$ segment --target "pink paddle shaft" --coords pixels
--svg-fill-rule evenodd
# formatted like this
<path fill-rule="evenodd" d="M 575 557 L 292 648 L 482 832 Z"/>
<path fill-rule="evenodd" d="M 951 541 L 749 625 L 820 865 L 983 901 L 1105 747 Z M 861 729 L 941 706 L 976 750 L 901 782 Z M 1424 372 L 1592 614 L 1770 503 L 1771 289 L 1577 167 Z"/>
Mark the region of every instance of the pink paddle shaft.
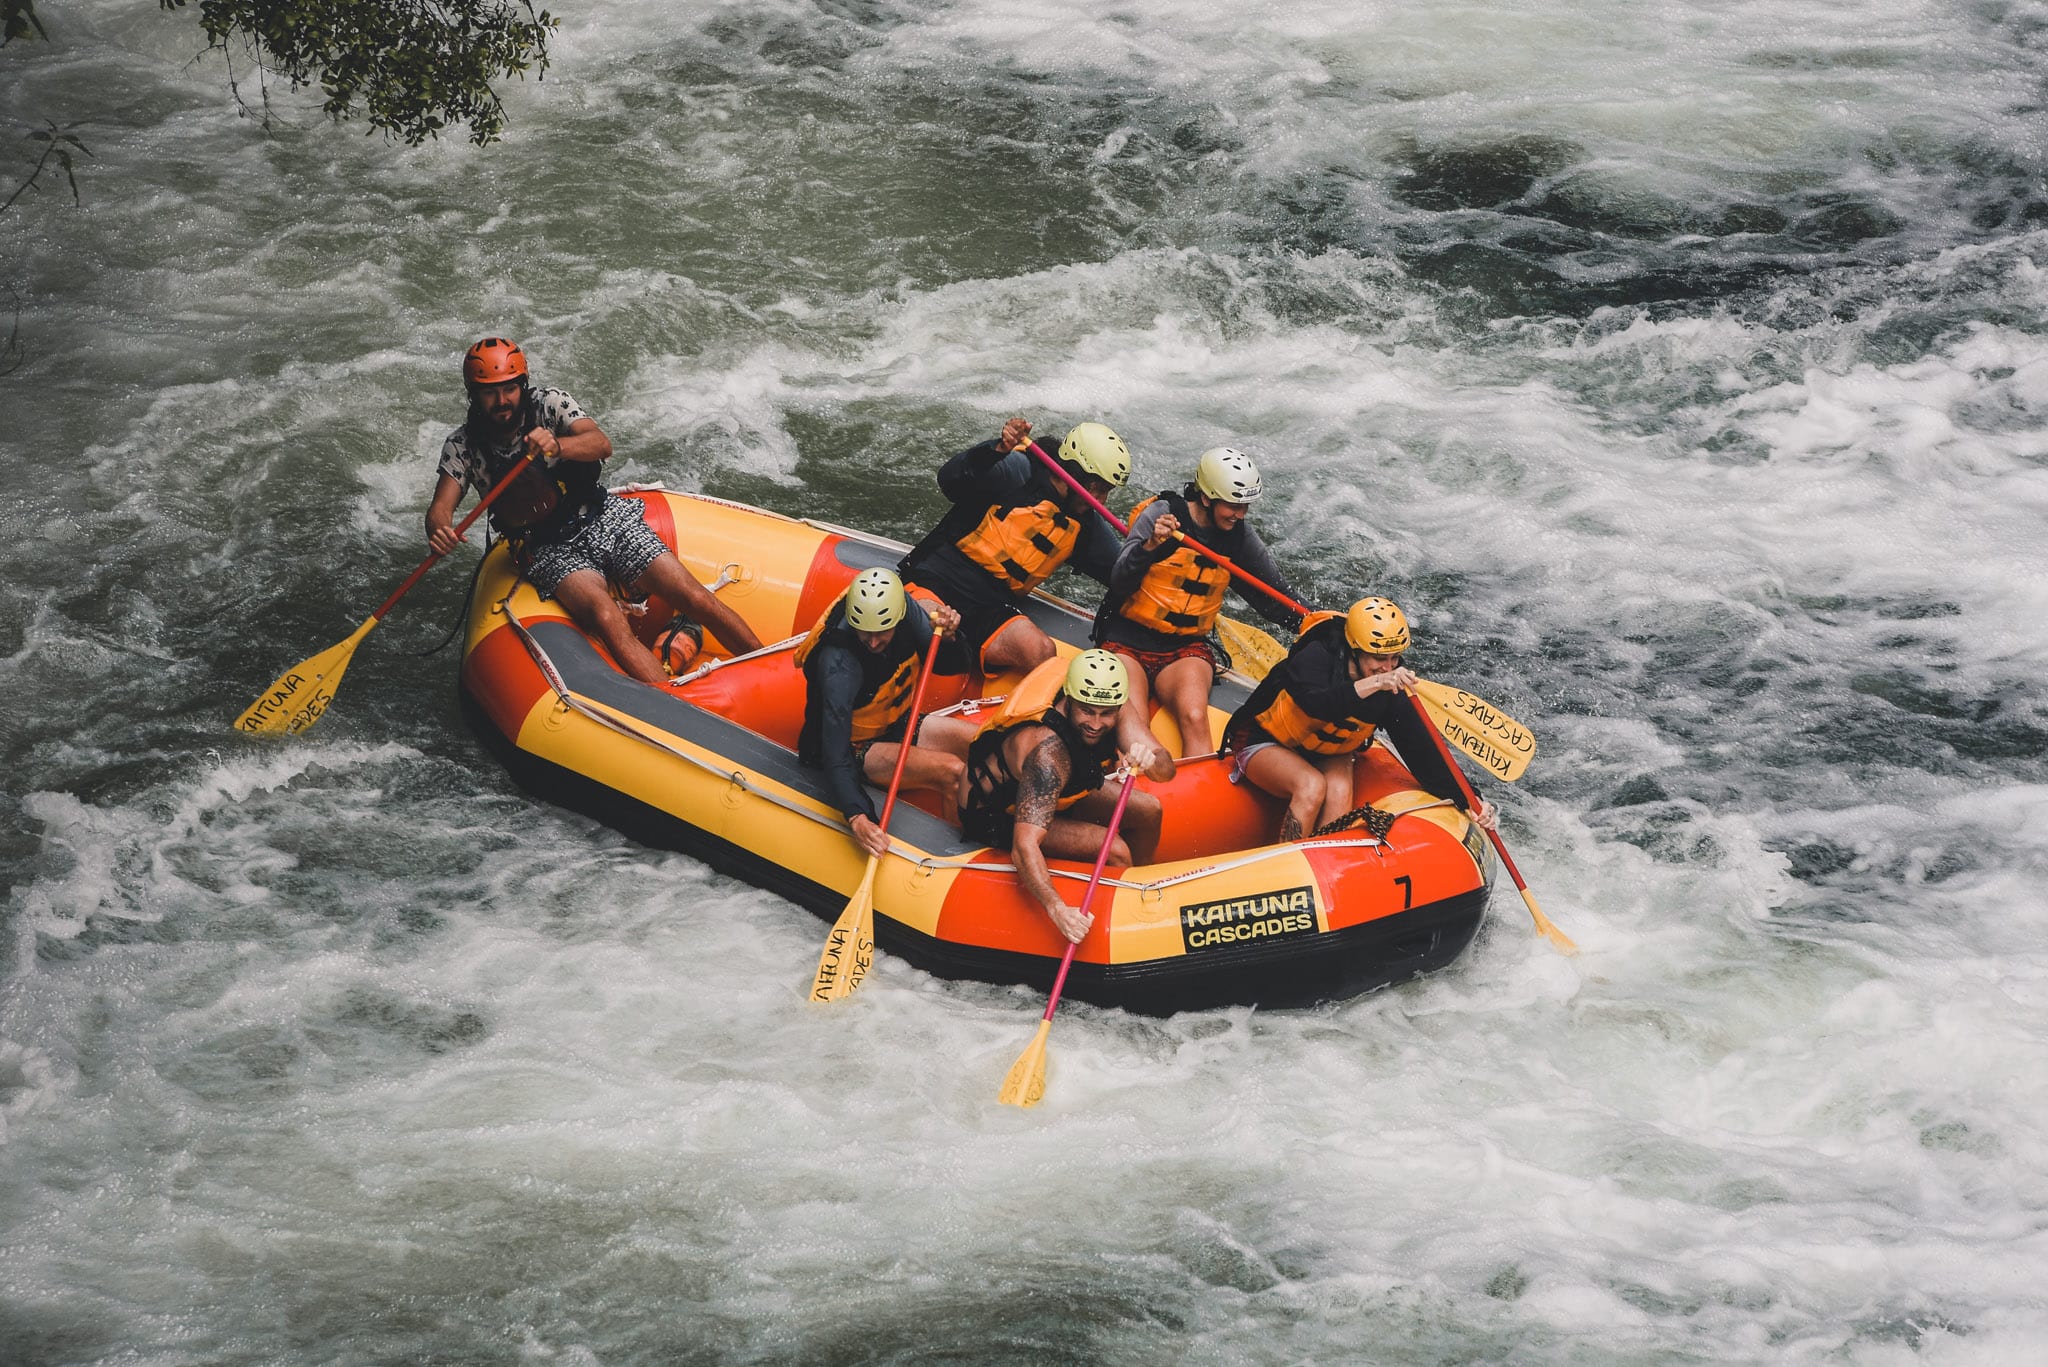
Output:
<path fill-rule="evenodd" d="M 1126 805 L 1136 782 L 1135 773 L 1126 775 L 1123 787 L 1107 827 L 1104 839 L 1080 908 L 1083 914 L 1087 913 L 1103 873 Z M 1079 942 L 1069 940 L 1042 1020 L 1049 1021 L 1055 1012 L 1068 972 Z"/>
<path fill-rule="evenodd" d="M 900 789 L 902 777 L 915 735 L 925 689 L 935 663 L 935 658 L 942 639 L 941 633 L 935 627 L 923 662 L 906 719 L 904 737 L 878 826 L 885 835 Z"/>
<path fill-rule="evenodd" d="M 1183 543 L 1216 562 L 1236 577 L 1305 617 L 1310 614 L 1310 609 L 1241 568 L 1224 555 L 1191 538 L 1181 537 Z M 1026 442 L 1029 449 L 1051 470 L 1119 531 L 1128 535 L 1128 526 L 1078 482 L 1035 442 Z"/>

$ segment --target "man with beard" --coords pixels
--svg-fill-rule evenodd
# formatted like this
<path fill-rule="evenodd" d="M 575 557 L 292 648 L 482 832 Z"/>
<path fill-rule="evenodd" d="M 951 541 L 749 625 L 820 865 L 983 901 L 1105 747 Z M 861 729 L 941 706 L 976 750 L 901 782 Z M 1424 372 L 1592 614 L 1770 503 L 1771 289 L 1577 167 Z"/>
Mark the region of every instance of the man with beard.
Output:
<path fill-rule="evenodd" d="M 452 518 L 466 487 L 486 492 L 528 452 L 535 458 L 490 507 L 491 528 L 510 543 L 515 563 L 543 598 L 555 598 L 583 631 L 601 643 L 621 670 L 641 682 L 661 686 L 668 672 L 633 632 L 610 587 L 615 586 L 637 598 L 657 593 L 689 623 L 701 624 L 734 654 L 760 649 L 760 641 L 742 619 L 705 588 L 647 526 L 639 503 L 610 494 L 600 480 L 602 462 L 612 454 L 611 441 L 564 390 L 532 387 L 523 351 L 512 341 L 493 336 L 479 341 L 465 356 L 463 371 L 470 402 L 467 420 L 443 442 L 436 487 L 425 520 L 429 549 L 445 556 L 458 544 Z"/>
<path fill-rule="evenodd" d="M 1094 648 L 1065 661 L 1050 659 L 1033 669 L 982 727 L 969 747 L 960 789 L 961 823 L 966 836 L 994 848 L 1008 847 L 1020 883 L 1044 908 L 1062 935 L 1078 944 L 1094 919 L 1066 903 L 1053 889 L 1046 857 L 1093 861 L 1101 850 L 1120 787 L 1103 782 L 1120 761 L 1158 783 L 1172 779 L 1176 767 L 1162 746 L 1136 739 L 1119 754 L 1117 725 L 1130 692 L 1128 669 L 1119 656 Z M 1164 810 L 1156 793 L 1133 792 L 1107 862 L 1122 866 L 1150 861 L 1156 854 Z"/>

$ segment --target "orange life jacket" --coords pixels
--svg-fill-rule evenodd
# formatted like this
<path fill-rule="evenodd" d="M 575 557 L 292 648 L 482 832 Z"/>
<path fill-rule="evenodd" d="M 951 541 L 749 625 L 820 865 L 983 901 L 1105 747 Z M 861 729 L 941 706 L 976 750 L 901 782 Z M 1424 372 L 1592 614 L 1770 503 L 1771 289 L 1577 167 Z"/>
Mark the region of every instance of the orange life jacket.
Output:
<path fill-rule="evenodd" d="M 970 560 L 1006 584 L 1014 594 L 1027 594 L 1051 577 L 1072 554 L 1078 542 L 1081 525 L 1052 498 L 1033 503 L 992 506 L 975 528 L 957 541 L 957 548 Z"/>
<path fill-rule="evenodd" d="M 1358 751 L 1370 742 L 1374 731 L 1372 723 L 1354 719 L 1338 724 L 1322 721 L 1306 713 L 1283 687 L 1276 695 L 1273 701 L 1256 719 L 1259 725 L 1276 740 L 1288 747 L 1323 755 L 1339 755 Z"/>
<path fill-rule="evenodd" d="M 1141 582 L 1119 608 L 1122 616 L 1154 631 L 1193 638 L 1206 635 L 1219 615 L 1230 580 L 1229 571 L 1183 542 L 1172 552 L 1150 566 Z M 1185 524 L 1192 524 L 1185 501 L 1170 495 L 1159 495 L 1140 503 L 1132 512 L 1130 524 L 1135 525 L 1140 514 L 1161 497 L 1168 499 L 1168 509 Z"/>
<path fill-rule="evenodd" d="M 1267 708 L 1254 719 L 1264 730 L 1283 745 L 1321 755 L 1338 755 L 1356 752 L 1370 743 L 1375 729 L 1371 723 L 1354 719 L 1341 723 L 1329 723 L 1311 716 L 1300 707 L 1285 689 L 1281 688 Z M 1332 611 L 1310 613 L 1301 623 L 1297 641 L 1304 640 L 1317 627 L 1334 620 L 1341 620 L 1344 614 Z"/>

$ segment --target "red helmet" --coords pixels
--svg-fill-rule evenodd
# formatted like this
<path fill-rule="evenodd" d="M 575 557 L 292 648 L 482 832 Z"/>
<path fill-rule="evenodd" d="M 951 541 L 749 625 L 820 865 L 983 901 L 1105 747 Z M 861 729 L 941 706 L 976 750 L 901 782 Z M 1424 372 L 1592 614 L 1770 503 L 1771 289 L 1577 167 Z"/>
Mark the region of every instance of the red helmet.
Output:
<path fill-rule="evenodd" d="M 496 384 L 527 378 L 528 370 L 524 354 L 516 343 L 501 337 L 486 337 L 471 347 L 465 356 L 463 366 L 464 379 L 467 384 Z"/>

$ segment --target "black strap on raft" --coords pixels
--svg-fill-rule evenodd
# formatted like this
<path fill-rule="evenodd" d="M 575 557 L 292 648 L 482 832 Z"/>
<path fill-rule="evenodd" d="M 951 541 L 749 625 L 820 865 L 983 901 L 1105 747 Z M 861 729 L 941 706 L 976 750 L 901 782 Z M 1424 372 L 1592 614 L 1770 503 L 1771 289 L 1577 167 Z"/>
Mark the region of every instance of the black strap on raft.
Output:
<path fill-rule="evenodd" d="M 1337 833 L 1347 828 L 1355 822 L 1362 820 L 1369 834 L 1375 838 L 1384 841 L 1398 814 L 1366 804 L 1346 812 L 1312 832 L 1312 836 L 1323 836 Z"/>

